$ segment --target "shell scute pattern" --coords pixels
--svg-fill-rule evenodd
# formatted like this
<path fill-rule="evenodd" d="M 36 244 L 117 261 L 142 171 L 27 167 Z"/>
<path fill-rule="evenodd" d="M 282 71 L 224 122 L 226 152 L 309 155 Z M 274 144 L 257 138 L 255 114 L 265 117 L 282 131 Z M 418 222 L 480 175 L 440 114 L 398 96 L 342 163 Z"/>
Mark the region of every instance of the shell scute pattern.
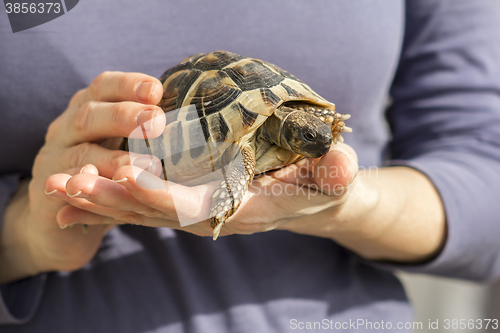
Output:
<path fill-rule="evenodd" d="M 233 102 L 242 92 L 223 72 L 213 71 L 205 72 L 197 88 L 187 95 L 182 104 L 185 105 L 195 105 L 199 118 L 209 116 L 222 110 Z"/>
<path fill-rule="evenodd" d="M 164 92 L 161 101 L 159 105 L 165 112 L 168 112 L 180 108 L 184 99 L 193 83 L 199 78 L 202 72 L 197 70 L 184 70 L 177 72 L 173 73 L 169 76 L 169 80 L 164 83 Z"/>
<path fill-rule="evenodd" d="M 259 89 L 264 87 L 268 88 L 273 87 L 283 81 L 284 77 L 259 62 L 250 59 L 246 59 L 238 62 L 236 64 L 230 65 L 223 69 L 221 71 L 227 74 L 237 85 L 242 91 L 245 91 Z"/>
<path fill-rule="evenodd" d="M 265 65 L 271 68 L 285 78 L 292 79 L 290 80 L 297 81 L 303 83 L 303 82 L 292 74 L 285 70 L 284 70 L 277 66 L 273 64 L 262 60 L 257 60 L 256 58 L 256 61 L 260 62 Z"/>
<path fill-rule="evenodd" d="M 244 58 L 243 56 L 236 54 L 223 51 L 216 51 L 209 54 L 202 54 L 202 57 L 199 57 L 199 54 L 186 58 L 187 61 L 194 61 L 194 68 L 204 71 L 219 70 L 227 66 Z"/>

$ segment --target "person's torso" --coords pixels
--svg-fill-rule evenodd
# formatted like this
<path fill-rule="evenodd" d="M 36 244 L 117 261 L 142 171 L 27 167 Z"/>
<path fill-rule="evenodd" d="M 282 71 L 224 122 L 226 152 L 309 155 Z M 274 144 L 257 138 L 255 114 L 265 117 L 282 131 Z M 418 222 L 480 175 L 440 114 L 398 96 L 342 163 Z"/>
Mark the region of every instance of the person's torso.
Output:
<path fill-rule="evenodd" d="M 403 36 L 404 8 L 402 1 L 229 1 L 160 1 L 86 0 L 58 19 L 26 31 L 12 34 L 6 14 L 0 14 L 0 111 L 2 118 L 0 125 L 0 174 L 22 171 L 28 173 L 50 122 L 62 112 L 73 94 L 86 86 L 102 71 L 110 70 L 142 72 L 158 77 L 167 69 L 191 54 L 225 50 L 274 63 L 310 85 L 320 95 L 335 103 L 338 111 L 353 115 L 348 124 L 355 132 L 344 135 L 347 143 L 355 148 L 362 167 L 379 166 L 387 139 L 383 115 L 388 91 L 398 60 Z M 5 332 L 292 332 L 294 323 L 329 320 L 342 323 L 354 318 L 375 321 L 409 321 L 411 313 L 400 285 L 392 275 L 369 267 L 332 241 L 278 231 L 248 236 L 232 236 L 221 238 L 216 242 L 177 231 L 126 226 L 113 230 L 106 238 L 96 258 L 85 269 L 72 273 L 50 273 L 39 311 L 27 325 L 2 328 Z"/>

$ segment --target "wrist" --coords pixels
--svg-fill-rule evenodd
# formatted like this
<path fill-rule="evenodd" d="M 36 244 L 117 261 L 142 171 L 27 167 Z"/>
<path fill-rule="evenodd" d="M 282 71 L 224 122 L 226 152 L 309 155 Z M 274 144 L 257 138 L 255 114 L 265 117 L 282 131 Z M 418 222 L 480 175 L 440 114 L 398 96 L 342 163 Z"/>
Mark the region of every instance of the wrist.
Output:
<path fill-rule="evenodd" d="M 416 170 L 405 167 L 380 168 L 375 175 L 370 175 L 359 179 L 364 185 L 366 192 L 361 195 L 355 192 L 342 208 L 346 211 L 346 215 L 351 213 L 350 222 L 336 232 L 332 238 L 338 243 L 352 250 L 364 258 L 374 260 L 387 260 L 396 262 L 413 263 L 425 262 L 435 256 L 443 246 L 446 236 L 446 226 L 443 209 L 439 196 L 428 178 Z"/>
<path fill-rule="evenodd" d="M 27 232 L 29 229 L 26 224 L 29 214 L 29 202 L 27 190 L 27 186 L 23 184 L 7 206 L 4 215 L 2 229 L 0 235 L 0 284 L 36 275 L 40 273 L 33 258 Z"/>
<path fill-rule="evenodd" d="M 370 222 L 369 218 L 377 207 L 380 195 L 378 189 L 365 179 L 358 177 L 351 184 L 344 188 L 344 192 L 338 196 L 331 196 L 331 201 L 336 203 L 317 213 L 289 220 L 279 228 L 284 229 L 292 232 L 325 238 L 329 238 L 336 241 L 343 238 L 356 239 L 371 237 L 376 237 L 377 232 L 372 228 L 364 227 Z"/>

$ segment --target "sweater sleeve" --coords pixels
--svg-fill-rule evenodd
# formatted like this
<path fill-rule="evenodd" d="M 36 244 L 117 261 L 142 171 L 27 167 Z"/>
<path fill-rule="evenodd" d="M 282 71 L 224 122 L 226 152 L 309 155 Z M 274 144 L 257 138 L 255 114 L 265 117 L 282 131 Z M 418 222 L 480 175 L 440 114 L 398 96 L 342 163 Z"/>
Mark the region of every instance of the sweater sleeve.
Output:
<path fill-rule="evenodd" d="M 387 114 L 393 137 L 389 147 L 391 159 L 389 165 L 403 165 L 419 170 L 431 180 L 439 193 L 445 208 L 448 230 L 447 241 L 441 253 L 431 261 L 421 265 L 398 266 L 397 268 L 410 271 L 482 281 L 493 280 L 500 277 L 500 41 L 500 1 L 494 0 L 411 0 L 406 2 L 406 18 L 405 37 L 400 62 L 391 91 L 393 102 Z"/>
<path fill-rule="evenodd" d="M 38 276 L 24 279 L 0 286 L 0 325 L 5 324 L 19 324 L 28 321 L 33 315 L 41 299 L 46 277 L 45 273 Z M 0 176 L 0 230 L 3 222 L 2 218 L 4 214 L 5 208 L 11 197 L 18 187 L 20 176 L 16 174 Z"/>

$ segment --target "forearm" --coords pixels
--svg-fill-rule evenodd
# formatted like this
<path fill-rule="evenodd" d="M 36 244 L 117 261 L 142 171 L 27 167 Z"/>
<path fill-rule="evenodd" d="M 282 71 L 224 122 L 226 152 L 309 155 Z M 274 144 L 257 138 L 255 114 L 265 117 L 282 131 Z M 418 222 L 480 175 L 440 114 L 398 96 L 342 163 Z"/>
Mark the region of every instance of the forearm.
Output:
<path fill-rule="evenodd" d="M 439 195 L 428 178 L 416 170 L 406 167 L 380 168 L 364 175 L 360 175 L 347 194 L 346 202 L 338 208 L 332 208 L 324 211 L 311 218 L 304 218 L 286 224 L 286 229 L 296 232 L 329 238 L 368 259 L 402 262 L 422 262 L 431 258 L 439 252 L 446 240 L 446 226 L 444 210 Z"/>

